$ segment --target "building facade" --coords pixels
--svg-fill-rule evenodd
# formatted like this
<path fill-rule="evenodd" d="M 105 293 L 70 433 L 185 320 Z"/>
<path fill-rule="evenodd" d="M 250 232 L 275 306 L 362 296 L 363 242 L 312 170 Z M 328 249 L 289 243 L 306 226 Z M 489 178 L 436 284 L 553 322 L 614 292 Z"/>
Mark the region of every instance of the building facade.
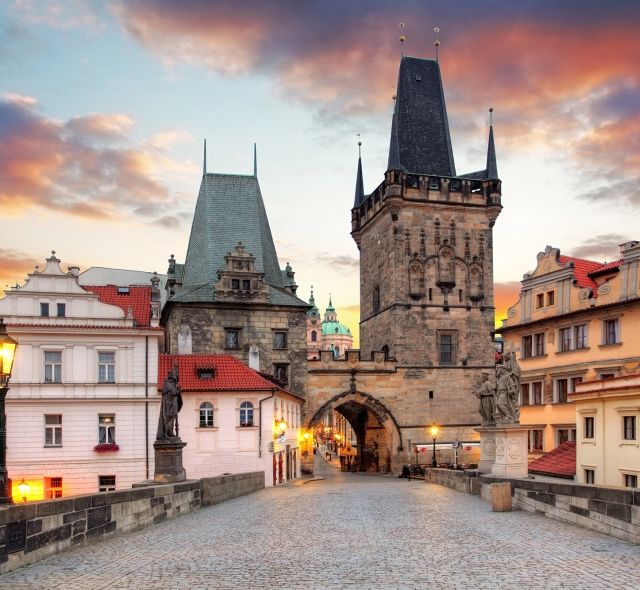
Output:
<path fill-rule="evenodd" d="M 508 309 L 508 316 L 501 329 L 505 351 L 515 351 L 522 373 L 520 423 L 530 426 L 529 440 L 530 458 L 534 458 L 569 440 L 575 440 L 577 434 L 575 405 L 567 402 L 581 382 L 612 378 L 638 372 L 640 365 L 640 289 L 638 282 L 638 265 L 640 261 L 640 243 L 633 241 L 621 245 L 621 258 L 615 262 L 603 263 L 562 255 L 558 248 L 548 247 L 537 255 L 537 266 L 533 272 L 525 274 L 518 302 Z"/>
<path fill-rule="evenodd" d="M 576 476 L 579 483 L 638 488 L 640 484 L 640 436 L 638 429 L 640 422 L 640 373 L 579 383 L 575 391 L 569 395 L 569 400 L 575 408 L 577 419 L 576 464 Z"/>
<path fill-rule="evenodd" d="M 361 364 L 350 354 L 342 365 L 310 362 L 308 419 L 312 425 L 328 403 L 347 416 L 357 434 L 359 456 L 364 460 L 371 448 L 378 448 L 379 461 L 388 461 L 394 471 L 408 461 L 409 442 L 428 442 L 427 427 L 438 422 L 442 442 L 475 441 L 480 420 L 473 384 L 481 371 L 495 368 L 495 351 L 492 338 L 494 324 L 492 228 L 501 210 L 501 183 L 498 176 L 492 126 L 490 130 L 486 166 L 482 171 L 459 175 L 455 168 L 438 61 L 403 56 L 400 64 L 387 167 L 383 181 L 371 194 L 365 195 L 361 159 L 358 163 L 354 206 L 351 213 L 353 237 L 360 251 Z M 363 360 L 371 358 L 373 376 L 364 380 Z"/>
<path fill-rule="evenodd" d="M 280 269 L 258 181 L 257 175 L 235 175 L 207 173 L 205 168 L 196 206 L 185 263 L 180 265 L 171 255 L 167 276 L 167 300 L 162 313 L 162 322 L 166 330 L 165 351 L 170 354 L 223 354 L 232 356 L 258 370 L 273 374 L 284 387 L 300 395 L 305 395 L 307 378 L 306 325 L 307 304 L 296 296 L 294 273 L 287 263 L 285 270 Z"/>
<path fill-rule="evenodd" d="M 264 470 L 266 485 L 276 485 L 300 477 L 302 445 L 301 420 L 304 398 L 287 391 L 271 380 L 251 369 L 233 357 L 225 355 L 161 355 L 159 361 L 158 390 L 172 367 L 178 367 L 183 406 L 179 415 L 179 434 L 186 446 L 183 450 L 183 465 L 189 479 L 217 476 L 221 474 Z"/>
<path fill-rule="evenodd" d="M 13 485 L 14 501 L 24 500 L 17 487 L 23 480 L 29 487 L 28 499 L 33 500 L 125 488 L 153 476 L 153 441 L 157 424 L 159 400 L 156 391 L 158 346 L 162 339 L 162 330 L 159 326 L 159 290 L 157 284 L 134 286 L 79 286 L 77 267 L 62 270 L 54 252 L 43 269 L 29 274 L 25 284 L 8 290 L 0 303 L 0 315 L 4 316 L 9 332 L 19 343 L 6 405 L 7 423 L 7 466 Z"/>
<path fill-rule="evenodd" d="M 315 302 L 312 288 L 309 304 L 311 308 L 307 313 L 307 352 L 309 360 L 315 359 L 319 359 L 320 350 L 331 350 L 336 358 L 338 358 L 345 355 L 346 351 L 352 348 L 353 341 L 353 337 L 350 330 L 346 325 L 339 322 L 336 310 L 333 306 L 332 301 L 330 296 L 329 304 L 325 311 L 324 318 L 320 322 L 320 314 Z"/>

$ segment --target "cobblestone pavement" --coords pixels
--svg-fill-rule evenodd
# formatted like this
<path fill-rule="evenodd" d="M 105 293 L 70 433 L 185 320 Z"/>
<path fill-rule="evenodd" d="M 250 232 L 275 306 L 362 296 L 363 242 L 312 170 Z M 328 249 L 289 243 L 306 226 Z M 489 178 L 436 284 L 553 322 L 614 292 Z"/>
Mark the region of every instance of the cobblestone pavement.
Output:
<path fill-rule="evenodd" d="M 55 556 L 0 577 L 0 589 L 60 588 L 65 590 L 124 589 L 154 590 L 251 588 L 304 589 L 372 588 L 485 589 L 509 588 L 638 589 L 640 582 L 640 548 L 594 532 L 523 512 L 492 513 L 489 504 L 473 497 L 420 481 L 342 473 L 318 460 L 327 478 L 268 489 L 101 543 Z"/>

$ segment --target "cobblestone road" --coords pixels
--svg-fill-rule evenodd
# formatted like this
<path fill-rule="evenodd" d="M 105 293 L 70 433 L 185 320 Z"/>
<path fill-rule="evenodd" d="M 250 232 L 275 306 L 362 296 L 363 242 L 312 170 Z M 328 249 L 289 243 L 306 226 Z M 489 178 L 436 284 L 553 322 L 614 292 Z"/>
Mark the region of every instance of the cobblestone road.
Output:
<path fill-rule="evenodd" d="M 67 590 L 122 589 L 156 590 L 250 588 L 330 588 L 495 589 L 500 588 L 637 589 L 640 585 L 640 547 L 524 512 L 492 513 L 489 504 L 471 496 L 421 482 L 354 474 L 341 474 L 325 464 L 328 479 L 269 489 L 171 520 L 147 529 L 53 557 L 0 577 L 0 590 L 58 588 Z"/>

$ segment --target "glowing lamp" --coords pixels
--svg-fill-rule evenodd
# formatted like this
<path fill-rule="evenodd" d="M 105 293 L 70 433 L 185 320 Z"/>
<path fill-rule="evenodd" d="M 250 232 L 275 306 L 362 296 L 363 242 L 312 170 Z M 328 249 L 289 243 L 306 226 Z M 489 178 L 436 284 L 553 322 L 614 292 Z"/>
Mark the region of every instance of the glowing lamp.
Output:
<path fill-rule="evenodd" d="M 430 427 L 431 438 L 436 439 L 438 435 L 439 431 L 439 427 L 435 424 Z"/>
<path fill-rule="evenodd" d="M 24 478 L 23 477 L 21 483 L 17 486 L 22 497 L 24 502 L 26 502 L 30 492 L 30 488 L 29 484 L 25 482 Z"/>
<path fill-rule="evenodd" d="M 0 386 L 6 387 L 11 376 L 11 374 L 17 346 L 17 341 L 9 336 L 7 333 L 3 318 L 0 317 Z"/>

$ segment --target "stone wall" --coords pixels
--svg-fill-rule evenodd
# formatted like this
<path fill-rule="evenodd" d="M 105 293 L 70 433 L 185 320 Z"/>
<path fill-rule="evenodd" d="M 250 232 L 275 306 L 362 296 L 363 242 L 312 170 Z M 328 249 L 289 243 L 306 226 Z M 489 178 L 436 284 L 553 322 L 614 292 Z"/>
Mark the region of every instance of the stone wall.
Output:
<path fill-rule="evenodd" d="M 490 501 L 490 485 L 494 483 L 510 482 L 512 491 L 512 505 L 514 509 L 527 511 L 589 529 L 595 530 L 635 544 L 640 544 L 640 491 L 628 489 L 576 484 L 572 482 L 565 483 L 525 479 L 505 478 L 486 475 L 477 476 L 474 472 L 466 472 L 437 469 L 428 469 L 424 477 L 427 482 L 445 486 L 455 490 L 478 495 L 484 500 Z"/>
<path fill-rule="evenodd" d="M 201 479 L 201 505 L 204 506 L 214 505 L 232 498 L 238 497 L 265 488 L 265 471 L 257 472 L 244 473 Z"/>
<path fill-rule="evenodd" d="M 249 347 L 258 346 L 261 372 L 272 373 L 274 364 L 288 364 L 289 389 L 300 395 L 306 396 L 307 370 L 307 336 L 305 308 L 245 304 L 241 307 L 235 307 L 229 304 L 181 305 L 174 303 L 169 310 L 169 314 L 165 319 L 167 354 L 178 354 L 178 330 L 182 324 L 188 325 L 191 332 L 193 354 L 224 354 L 232 356 L 249 365 Z M 240 329 L 240 349 L 226 349 L 225 328 Z M 287 349 L 273 349 L 274 337 L 272 333 L 277 330 L 287 332 Z"/>
<path fill-rule="evenodd" d="M 13 504 L 0 507 L 0 574 L 37 561 L 70 548 L 84 545 L 161 522 L 165 519 L 195 511 L 201 507 L 216 503 L 264 488 L 264 471 L 156 486 L 141 487 L 123 491 L 109 492 L 22 504 Z"/>

